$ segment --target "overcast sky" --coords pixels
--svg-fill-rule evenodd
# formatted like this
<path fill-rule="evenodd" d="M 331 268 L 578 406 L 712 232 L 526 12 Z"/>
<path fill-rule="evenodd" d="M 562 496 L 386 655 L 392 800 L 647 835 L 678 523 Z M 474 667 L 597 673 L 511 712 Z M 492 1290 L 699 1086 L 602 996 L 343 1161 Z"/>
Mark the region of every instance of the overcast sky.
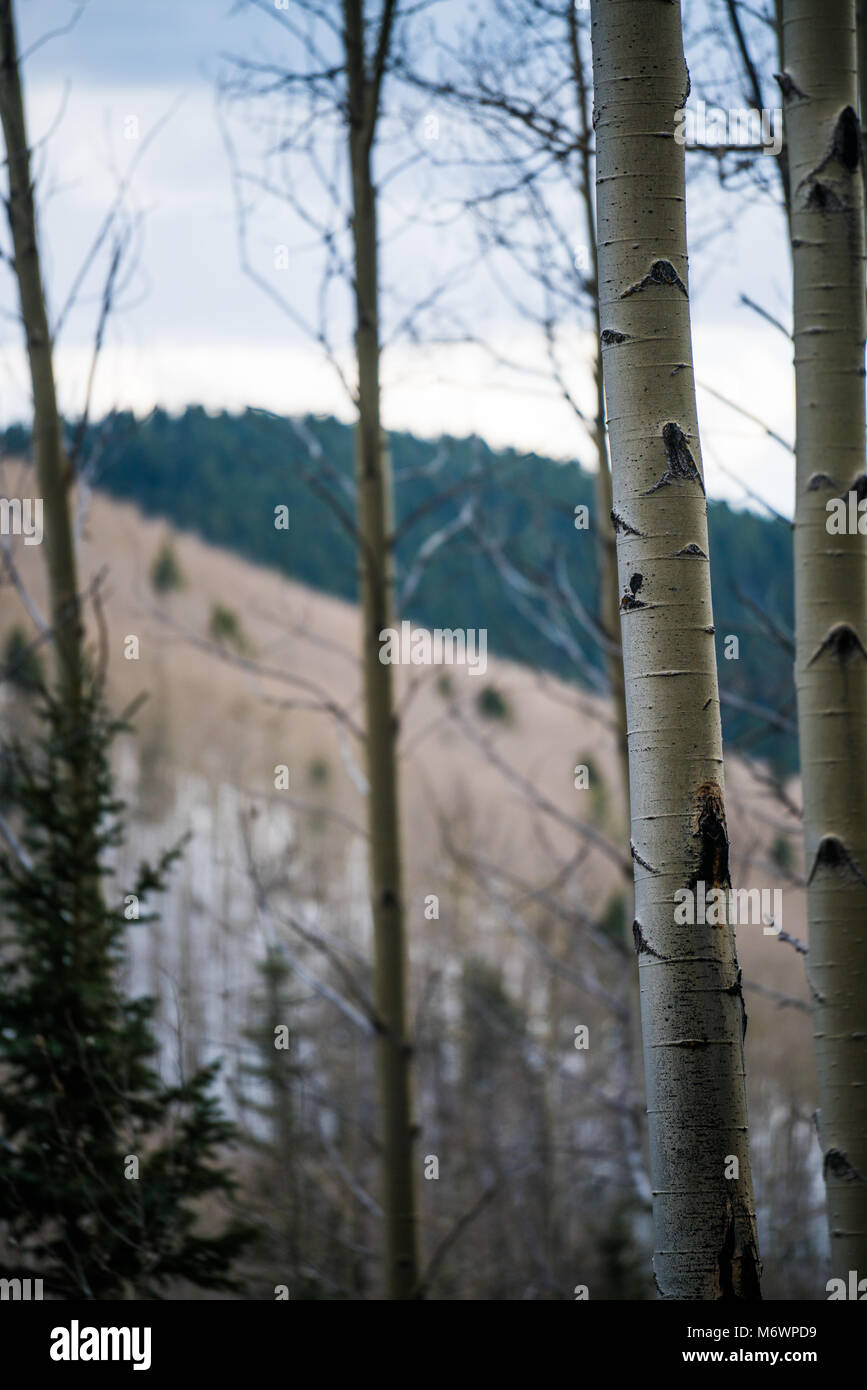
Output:
<path fill-rule="evenodd" d="M 348 418 L 347 402 L 335 374 L 298 329 L 242 272 L 238 250 L 235 197 L 215 102 L 215 79 L 229 54 L 277 55 L 281 36 L 267 15 L 216 0 L 89 0 L 74 28 L 37 47 L 24 66 L 31 140 L 38 148 L 44 257 L 54 317 L 132 159 L 138 158 L 127 204 L 137 220 L 135 270 L 123 291 L 97 375 L 93 397 L 96 414 L 118 404 L 144 413 L 158 403 L 174 411 L 193 401 L 218 410 L 260 405 L 283 413 L 332 412 Z M 793 434 L 791 350 L 783 336 L 738 303 L 744 291 L 788 321 L 789 265 L 779 217 L 758 200 L 748 209 L 720 200 L 720 217 L 735 218 L 726 234 L 691 248 L 693 324 L 697 380 L 738 401 L 789 440 Z M 566 458 L 587 455 L 586 440 L 569 409 L 528 381 L 496 372 L 487 355 L 468 347 L 428 350 L 395 346 L 387 362 L 386 424 L 425 435 L 478 433 L 491 442 Z M 759 429 L 699 390 L 699 407 L 709 493 L 745 502 L 744 484 L 786 513 L 791 513 L 792 468 L 790 456 Z M 72 416 L 81 410 L 100 280 L 96 274 L 59 340 L 57 362 L 62 408 Z M 5 422 L 27 416 L 29 391 L 16 323 L 6 312 L 2 334 L 0 414 Z M 66 24 L 79 7 L 70 0 L 18 0 L 20 46 L 23 52 L 48 32 Z M 538 363 L 540 346 L 503 300 L 492 312 L 488 330 L 511 357 Z M 251 256 L 269 271 L 281 227 L 273 209 L 261 223 L 251 221 Z M 398 248 L 388 269 L 411 279 L 437 251 L 429 236 L 408 250 Z M 586 334 L 575 331 L 574 358 L 576 387 L 590 405 L 586 365 L 592 346 Z M 312 286 L 285 275 L 278 288 L 303 307 L 309 306 Z M 691 234 L 707 210 L 706 186 L 690 221 Z M 252 151 L 252 137 L 232 127 L 244 156 Z M 7 280 L 0 301 L 7 311 L 15 305 Z"/>

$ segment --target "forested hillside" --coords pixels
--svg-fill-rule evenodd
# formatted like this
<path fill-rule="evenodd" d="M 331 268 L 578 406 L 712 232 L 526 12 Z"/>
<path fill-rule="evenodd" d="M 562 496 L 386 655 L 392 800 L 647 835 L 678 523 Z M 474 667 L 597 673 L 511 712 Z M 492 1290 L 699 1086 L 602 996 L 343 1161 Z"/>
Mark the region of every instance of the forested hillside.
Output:
<path fill-rule="evenodd" d="M 478 439 L 423 441 L 406 434 L 391 434 L 397 531 L 398 598 L 424 541 L 455 521 L 472 498 L 473 519 L 430 557 L 402 607 L 403 615 L 424 626 L 487 627 L 489 648 L 500 655 L 588 685 L 601 668 L 598 644 L 579 630 L 571 645 L 559 639 L 548 610 L 556 587 L 555 557 L 564 557 L 570 588 L 588 615 L 598 609 L 593 476 L 578 463 L 561 463 L 512 451 L 495 453 Z M 291 422 L 254 412 L 213 415 L 195 406 L 176 419 L 159 409 L 141 421 L 126 413 L 90 430 L 88 445 L 92 484 L 113 496 L 135 502 L 146 515 L 166 517 L 173 524 L 321 590 L 350 600 L 356 597 L 356 562 L 350 525 L 353 506 L 353 436 L 351 428 L 333 419 Z M 708 509 L 713 594 L 725 737 L 787 772 L 796 766 L 790 638 L 793 621 L 791 531 L 783 522 L 711 500 Z M 26 432 L 8 429 L 4 448 L 15 454 L 28 446 Z M 274 528 L 274 507 L 289 506 L 290 532 Z M 588 507 L 588 530 L 575 529 L 575 507 Z M 739 638 L 738 659 L 726 658 L 725 637 Z M 761 706 L 771 718 L 744 708 L 744 701 Z"/>

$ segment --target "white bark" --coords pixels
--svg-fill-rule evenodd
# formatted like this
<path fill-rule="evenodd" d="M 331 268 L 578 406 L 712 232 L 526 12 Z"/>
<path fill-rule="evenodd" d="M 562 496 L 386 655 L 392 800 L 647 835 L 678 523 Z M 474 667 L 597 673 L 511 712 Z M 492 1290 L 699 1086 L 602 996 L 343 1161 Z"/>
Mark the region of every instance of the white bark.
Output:
<path fill-rule="evenodd" d="M 859 127 L 855 0 L 783 0 L 784 97 L 790 168 L 797 410 L 795 563 L 796 673 L 808 888 L 809 976 L 814 1004 L 814 1033 L 833 1275 L 867 1271 L 867 760 L 867 540 L 859 533 L 829 534 L 826 504 L 836 498 L 866 497 L 864 345 L 867 334 L 863 170 Z"/>
<path fill-rule="evenodd" d="M 696 416 L 687 273 L 683 146 L 675 142 L 676 117 L 690 90 L 682 49 L 680 5 L 663 0 L 592 0 L 601 327 L 613 482 L 626 694 L 638 956 L 654 1211 L 654 1270 L 663 1299 L 758 1298 L 760 1276 L 748 1150 L 743 1047 L 745 1019 L 733 930 L 725 926 L 675 924 L 675 893 L 702 880 L 708 888 L 729 884 L 720 720 L 709 572 L 706 508 Z"/>

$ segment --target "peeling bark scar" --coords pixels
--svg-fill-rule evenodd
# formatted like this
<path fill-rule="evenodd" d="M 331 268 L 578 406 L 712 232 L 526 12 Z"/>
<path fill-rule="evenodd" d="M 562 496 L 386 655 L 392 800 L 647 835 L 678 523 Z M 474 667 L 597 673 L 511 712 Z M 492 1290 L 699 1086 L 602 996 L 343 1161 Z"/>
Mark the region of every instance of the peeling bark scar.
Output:
<path fill-rule="evenodd" d="M 740 1007 L 741 1017 L 742 1041 L 745 1039 L 748 1022 L 748 1017 L 743 994 L 742 981 L 742 969 L 738 967 L 736 982 L 726 990 L 727 994 L 738 998 Z"/>
<path fill-rule="evenodd" d="M 644 953 L 661 960 L 665 959 L 657 953 L 648 943 L 643 933 L 642 925 L 635 918 L 632 929 L 636 955 Z"/>
<path fill-rule="evenodd" d="M 625 298 L 641 291 L 651 285 L 670 286 L 677 287 L 688 299 L 688 292 L 685 285 L 670 262 L 660 259 L 653 263 L 649 273 L 640 280 L 623 291 L 621 298 Z"/>
<path fill-rule="evenodd" d="M 666 470 L 653 486 L 642 495 L 648 496 L 665 486 L 690 481 L 697 482 L 704 494 L 704 484 L 688 444 L 687 437 L 679 426 L 672 421 L 663 426 L 662 436 L 667 462 Z"/>
<path fill-rule="evenodd" d="M 867 886 L 867 881 L 842 840 L 833 835 L 827 835 L 821 839 L 809 877 L 807 881 L 809 886 L 820 870 L 826 870 Z"/>
<path fill-rule="evenodd" d="M 729 846 L 724 803 L 721 789 L 716 782 L 707 782 L 697 789 L 692 820 L 692 836 L 699 841 L 696 868 L 687 885 L 692 891 L 701 880 L 707 887 L 727 888 L 731 886 L 729 866 Z"/>
<path fill-rule="evenodd" d="M 823 1177 L 826 1181 L 829 1176 L 848 1182 L 865 1182 L 864 1176 L 853 1166 L 844 1152 L 835 1148 L 831 1148 L 825 1153 L 823 1163 Z"/>
<path fill-rule="evenodd" d="M 726 1217 L 723 1241 L 717 1259 L 717 1281 L 720 1300 L 725 1301 L 750 1299 L 761 1300 L 760 1282 L 761 1265 L 758 1259 L 756 1235 L 753 1222 L 746 1212 L 741 1223 L 731 1196 L 726 1197 Z M 746 1235 L 740 1230 L 744 1224 L 747 1228 Z"/>
<path fill-rule="evenodd" d="M 622 610 L 629 611 L 646 607 L 645 603 L 637 598 L 637 594 L 643 584 L 643 576 L 639 573 L 635 573 L 630 577 L 629 586 L 630 593 L 625 593 L 621 600 L 620 606 Z"/>
<path fill-rule="evenodd" d="M 840 623 L 833 626 L 806 665 L 811 666 L 827 651 L 843 666 L 856 657 L 858 653 L 867 660 L 867 655 L 859 637 L 852 627 L 846 623 Z"/>

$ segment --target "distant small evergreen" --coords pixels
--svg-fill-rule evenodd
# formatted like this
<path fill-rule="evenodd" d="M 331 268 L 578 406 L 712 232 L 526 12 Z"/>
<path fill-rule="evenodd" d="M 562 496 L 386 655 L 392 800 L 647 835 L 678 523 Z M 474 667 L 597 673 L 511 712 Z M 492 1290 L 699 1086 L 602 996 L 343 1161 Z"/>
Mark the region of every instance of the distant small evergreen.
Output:
<path fill-rule="evenodd" d="M 233 648 L 239 655 L 250 654 L 252 647 L 243 629 L 239 616 L 231 609 L 221 603 L 215 603 L 212 607 L 209 621 L 208 634 L 212 641 Z"/>
<path fill-rule="evenodd" d="M 170 538 L 166 538 L 163 542 L 151 568 L 151 582 L 154 589 L 160 594 L 164 594 L 179 590 L 185 586 L 185 579 Z"/>

